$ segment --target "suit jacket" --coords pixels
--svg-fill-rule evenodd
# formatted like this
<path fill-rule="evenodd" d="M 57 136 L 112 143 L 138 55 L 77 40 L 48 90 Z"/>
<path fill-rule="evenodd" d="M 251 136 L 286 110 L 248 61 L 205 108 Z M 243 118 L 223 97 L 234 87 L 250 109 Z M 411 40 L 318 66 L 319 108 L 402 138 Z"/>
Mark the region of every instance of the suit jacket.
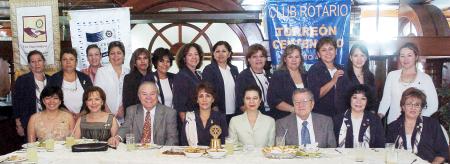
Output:
<path fill-rule="evenodd" d="M 275 123 L 274 119 L 270 117 L 265 115 L 260 112 L 253 128 L 251 126 L 248 119 L 246 111 L 243 114 L 233 117 L 230 122 L 229 127 L 229 131 L 228 136 L 234 141 L 246 145 L 253 145 L 257 147 L 274 146 L 275 128 Z"/>
<path fill-rule="evenodd" d="M 216 95 L 215 103 L 218 107 L 220 112 L 226 114 L 225 95 L 224 83 L 223 78 L 218 65 L 216 62 L 212 62 L 210 65 L 206 66 L 202 73 L 203 77 L 203 80 L 208 82 L 212 85 L 213 85 Z M 238 70 L 236 66 L 229 64 L 231 65 L 227 65 L 230 67 L 230 71 L 232 75 L 235 81 L 238 75 Z"/>
<path fill-rule="evenodd" d="M 122 102 L 124 109 L 132 105 L 138 104 L 139 102 L 138 95 L 137 97 L 138 88 L 141 83 L 143 76 L 136 68 L 133 72 L 131 72 L 124 77 L 124 82 L 122 94 Z M 125 113 L 126 115 L 126 110 Z"/>
<path fill-rule="evenodd" d="M 274 110 L 272 113 L 272 115 L 275 119 L 279 119 L 287 116 L 291 113 L 289 112 L 282 111 L 276 108 L 276 106 L 282 102 L 284 102 L 288 104 L 293 105 L 292 99 L 292 95 L 295 89 L 297 89 L 295 83 L 292 79 L 288 70 L 278 70 L 276 71 L 275 71 L 271 79 L 270 84 L 268 89 L 268 93 L 267 97 L 270 108 Z M 301 74 L 301 79 L 302 77 L 304 87 L 307 88 L 307 81 L 306 74 Z"/>
<path fill-rule="evenodd" d="M 193 99 L 195 95 L 195 90 L 202 78 L 190 71 L 188 68 L 184 67 L 175 75 L 173 85 L 173 101 L 174 109 L 178 112 L 183 112 L 192 111 L 197 108 L 197 104 Z"/>
<path fill-rule="evenodd" d="M 14 89 L 12 93 L 12 98 L 13 118 L 20 118 L 21 123 L 23 128 L 27 129 L 28 122 L 30 117 L 35 113 L 36 113 L 36 101 L 37 99 L 35 91 L 36 89 L 36 84 L 34 78 L 34 76 L 32 72 L 23 75 L 17 78 Z M 46 75 L 45 76 L 45 77 L 48 81 L 49 77 L 50 76 Z"/>
<path fill-rule="evenodd" d="M 49 86 L 53 86 L 62 87 L 63 79 L 63 72 L 62 70 L 52 75 L 49 79 L 48 84 Z M 76 71 L 77 76 L 81 84 L 83 89 L 86 90 L 88 86 L 93 86 L 93 84 L 89 76 L 79 71 Z"/>
<path fill-rule="evenodd" d="M 313 111 L 316 113 L 323 114 L 327 116 L 332 117 L 340 113 L 344 113 L 346 109 L 340 109 L 344 105 L 338 104 L 344 102 L 339 100 L 340 93 L 344 93 L 344 84 L 341 76 L 335 86 L 326 94 L 320 98 L 320 88 L 333 79 L 329 72 L 326 66 L 323 62 L 319 60 L 319 61 L 312 66 L 308 71 L 307 81 L 309 89 L 311 90 L 314 96 L 315 104 Z M 341 70 L 343 69 L 339 65 L 335 64 L 336 69 Z"/>
<path fill-rule="evenodd" d="M 315 141 L 318 142 L 318 147 L 323 148 L 331 148 L 336 147 L 336 142 L 333 130 L 333 122 L 331 118 L 327 116 L 320 114 L 315 113 L 311 113 L 312 120 L 313 124 L 313 128 L 315 136 Z M 286 145 L 299 145 L 299 140 L 297 122 L 296 115 L 297 114 L 293 113 L 283 118 L 276 121 L 276 136 L 283 136 L 285 132 L 285 128 L 287 131 L 285 142 Z"/>
<path fill-rule="evenodd" d="M 177 121 L 176 123 L 177 116 L 176 111 L 173 109 L 158 103 L 155 109 L 155 118 L 152 118 L 154 121 L 152 128 L 153 133 L 152 138 L 153 143 L 160 145 L 178 145 L 179 141 L 178 140 Z M 127 108 L 128 114 L 126 115 L 124 124 L 120 127 L 118 133 L 120 137 L 124 140 L 127 133 L 133 133 L 135 137 L 136 142 L 140 142 L 143 128 L 144 124 L 144 114 L 143 108 L 141 104 L 137 104 L 131 106 Z"/>
<path fill-rule="evenodd" d="M 250 68 L 247 68 L 241 72 L 237 77 L 235 85 L 235 89 L 236 99 L 235 101 L 236 105 L 236 114 L 241 114 L 242 112 L 239 108 L 244 105 L 243 104 L 244 91 L 247 87 L 252 85 L 257 86 L 258 86 L 256 81 L 251 72 Z M 264 103 L 262 100 L 261 103 L 259 107 L 259 111 L 263 112 L 264 111 Z M 266 76 L 270 83 L 270 76 L 266 71 Z"/>

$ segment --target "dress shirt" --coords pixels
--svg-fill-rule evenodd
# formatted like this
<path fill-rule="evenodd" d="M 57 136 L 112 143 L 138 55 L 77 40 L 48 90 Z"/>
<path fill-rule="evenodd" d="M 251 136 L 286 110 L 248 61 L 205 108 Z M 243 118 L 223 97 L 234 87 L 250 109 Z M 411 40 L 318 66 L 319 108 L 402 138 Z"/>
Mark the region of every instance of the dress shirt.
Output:
<path fill-rule="evenodd" d="M 296 116 L 297 122 L 298 133 L 299 145 L 302 143 L 301 139 L 302 134 L 301 133 L 303 125 L 302 125 L 304 121 L 306 121 L 308 122 L 307 126 L 310 136 L 311 145 L 315 143 L 315 135 L 313 127 L 313 123 L 311 114 L 309 114 L 308 118 L 306 120 L 302 120 L 299 116 Z"/>

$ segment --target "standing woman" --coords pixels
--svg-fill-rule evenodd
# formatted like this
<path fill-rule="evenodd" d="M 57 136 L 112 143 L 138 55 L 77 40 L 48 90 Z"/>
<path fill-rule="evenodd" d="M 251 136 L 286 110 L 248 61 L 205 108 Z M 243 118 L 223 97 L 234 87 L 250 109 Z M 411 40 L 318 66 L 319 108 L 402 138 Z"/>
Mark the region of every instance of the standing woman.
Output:
<path fill-rule="evenodd" d="M 221 113 L 226 114 L 227 122 L 235 115 L 235 109 L 236 111 L 235 102 L 235 81 L 239 73 L 237 67 L 231 64 L 232 54 L 233 53 L 231 47 L 227 42 L 223 41 L 219 41 L 212 47 L 213 57 L 212 61 L 203 71 L 203 80 L 208 82 L 214 86 L 214 90 L 217 94 L 217 99 L 215 99 L 215 103 L 218 107 Z"/>
<path fill-rule="evenodd" d="M 112 41 L 108 46 L 108 50 L 110 65 L 105 66 L 98 69 L 96 77 L 95 85 L 101 88 L 105 91 L 106 97 L 106 111 L 111 113 L 115 115 L 118 120 L 122 122 L 124 117 L 124 109 L 122 103 L 122 94 L 124 82 L 124 77 L 129 71 L 127 68 L 123 67 L 123 64 L 125 56 L 125 48 L 122 42 L 118 41 Z"/>
<path fill-rule="evenodd" d="M 417 63 L 419 55 L 419 51 L 416 45 L 412 43 L 407 43 L 400 47 L 399 52 L 399 59 L 400 69 L 389 73 L 386 79 L 382 98 L 378 111 L 380 118 L 384 118 L 389 108 L 389 113 L 387 119 L 388 124 L 394 121 L 399 117 L 401 112 L 400 99 L 403 93 L 407 88 L 414 87 L 421 90 L 425 93 L 426 97 L 427 106 L 423 106 L 424 110 L 420 115 L 429 117 L 438 110 L 438 99 L 436 89 L 430 76 L 424 73 L 417 69 Z"/>
<path fill-rule="evenodd" d="M 374 103 L 372 97 L 371 89 L 366 85 L 356 85 L 349 91 L 349 95 L 346 99 L 346 103 L 350 106 L 348 110 L 344 113 L 340 114 L 333 118 L 334 130 L 338 145 L 338 147 L 343 148 L 352 148 L 357 147 L 359 143 L 361 143 L 368 148 L 384 148 L 385 144 L 385 131 L 381 122 L 380 118 L 374 113 L 368 111 L 370 104 Z"/>
<path fill-rule="evenodd" d="M 211 126 L 216 125 L 220 126 L 222 132 L 219 137 L 221 141 L 221 143 L 225 143 L 225 137 L 228 136 L 228 125 L 226 121 L 225 114 L 218 111 L 212 110 L 212 106 L 215 101 L 215 94 L 212 86 L 208 82 L 200 83 L 196 89 L 197 96 L 195 98 L 199 108 L 196 110 L 186 113 L 186 119 L 182 127 L 181 134 L 181 145 L 197 146 L 198 145 L 209 146 L 210 142 L 213 137 L 210 133 Z"/>
<path fill-rule="evenodd" d="M 19 77 L 16 80 L 12 98 L 13 112 L 13 118 L 15 118 L 16 130 L 19 136 L 25 136 L 27 131 L 27 127 L 29 119 L 34 113 L 42 111 L 42 105 L 39 100 L 40 95 L 47 83 L 49 76 L 45 74 L 44 70 L 45 66 L 45 59 L 43 55 L 40 51 L 35 50 L 29 52 L 27 56 L 28 65 L 30 72 Z"/>
<path fill-rule="evenodd" d="M 186 112 L 194 110 L 196 108 L 196 104 L 193 100 L 193 96 L 195 95 L 195 89 L 201 81 L 201 74 L 196 70 L 201 67 L 203 58 L 203 52 L 199 44 L 193 43 L 189 43 L 181 47 L 176 56 L 176 62 L 179 69 L 179 72 L 175 75 L 173 84 L 174 96 L 173 100 L 174 108 L 178 112 L 180 120 L 184 122 Z"/>
<path fill-rule="evenodd" d="M 370 72 L 369 67 L 369 56 L 367 48 L 365 45 L 356 43 L 352 46 L 347 63 L 348 67 L 347 67 L 345 75 L 343 77 L 343 84 L 345 84 L 345 89 L 342 95 L 345 97 L 348 97 L 347 93 L 352 90 L 352 88 L 358 85 L 363 84 L 367 85 L 369 87 L 373 100 L 369 100 L 373 103 L 367 105 L 367 111 L 376 112 L 378 109 L 378 103 L 376 93 L 376 89 L 374 75 Z M 343 109 L 349 109 L 348 103 L 339 103 L 344 105 Z"/>
<path fill-rule="evenodd" d="M 160 102 L 164 105 L 172 108 L 173 106 L 173 83 L 175 74 L 168 72 L 173 63 L 174 58 L 172 53 L 171 53 L 169 49 L 163 48 L 157 48 L 153 53 L 152 57 L 152 61 L 153 67 L 157 70 L 154 72 L 147 72 L 146 76 L 143 79 L 143 81 L 151 81 L 155 82 L 157 86 L 159 91 L 159 95 L 158 98 Z"/>
<path fill-rule="evenodd" d="M 388 125 L 387 142 L 390 143 L 394 143 L 396 148 L 404 149 L 413 153 L 425 160 L 434 164 L 438 164 L 443 163 L 448 160 L 448 144 L 446 141 L 444 134 L 438 121 L 432 118 L 424 116 L 420 113 L 427 112 L 424 108 L 427 104 L 427 96 L 419 89 L 412 87 L 404 91 L 401 97 L 400 104 L 402 113 L 398 119 Z"/>
<path fill-rule="evenodd" d="M 143 48 L 137 48 L 133 53 L 130 62 L 130 67 L 131 69 L 129 74 L 125 75 L 124 80 L 124 84 L 123 89 L 123 93 L 122 100 L 124 109 L 132 105 L 138 104 L 139 102 L 137 94 L 138 92 L 138 88 L 143 78 L 146 74 L 151 72 L 151 63 L 150 61 L 151 57 L 150 53 L 147 49 Z"/>
<path fill-rule="evenodd" d="M 64 104 L 67 108 L 74 116 L 75 120 L 79 115 L 82 104 L 82 98 L 84 91 L 87 87 L 92 86 L 92 82 L 89 76 L 81 72 L 76 70 L 77 62 L 77 54 L 76 50 L 72 48 L 62 50 L 60 58 L 61 62 L 61 68 L 62 70 L 56 73 L 50 77 L 48 85 L 60 87 L 62 89 L 64 96 Z"/>
<path fill-rule="evenodd" d="M 282 62 L 278 70 L 274 72 L 274 73 L 271 79 L 267 97 L 271 109 L 277 109 L 272 112 L 272 116 L 276 119 L 282 118 L 288 115 L 292 112 L 294 112 L 294 109 L 292 99 L 292 94 L 295 89 L 300 88 L 307 88 L 306 71 L 304 67 L 304 61 L 302 56 L 302 52 L 300 47 L 296 45 L 288 45 L 284 51 L 282 58 Z"/>
<path fill-rule="evenodd" d="M 331 37 L 322 37 L 317 43 L 316 47 L 316 51 L 319 58 L 319 61 L 312 66 L 311 67 L 308 72 L 307 80 L 309 85 L 309 89 L 313 92 L 314 100 L 316 100 L 316 104 L 313 110 L 316 113 L 323 114 L 330 117 L 334 117 L 336 115 L 345 111 L 345 109 L 340 109 L 342 106 L 336 98 L 337 98 L 344 88 L 344 85 L 341 78 L 344 74 L 343 68 L 336 64 L 335 63 L 336 52 L 337 48 L 337 44 L 335 39 Z"/>
<path fill-rule="evenodd" d="M 251 85 L 258 86 L 262 93 L 261 100 L 260 111 L 265 114 L 270 115 L 270 108 L 267 99 L 267 92 L 269 84 L 270 73 L 265 71 L 264 68 L 268 57 L 266 48 L 260 44 L 252 44 L 248 49 L 248 51 L 245 57 L 247 66 L 247 68 L 242 71 L 238 76 L 236 80 L 236 102 L 237 114 L 244 112 L 244 105 L 243 107 L 244 102 L 243 97 L 244 99 L 244 89 Z"/>
<path fill-rule="evenodd" d="M 103 90 L 96 86 L 87 88 L 83 95 L 83 105 L 82 110 L 84 114 L 77 120 L 74 132 L 75 139 L 83 138 L 94 139 L 101 141 L 106 141 L 112 136 L 116 136 L 119 126 L 117 121 L 114 116 L 110 113 L 105 112 L 105 104 L 106 96 Z"/>
<path fill-rule="evenodd" d="M 101 62 L 102 56 L 100 48 L 95 44 L 90 44 L 86 49 L 87 59 L 89 63 L 89 67 L 81 70 L 81 72 L 85 73 L 87 75 L 91 78 L 91 81 L 95 81 L 95 76 L 97 72 L 98 68 L 102 67 L 101 66 Z"/>
<path fill-rule="evenodd" d="M 274 146 L 275 130 L 275 120 L 271 117 L 263 114 L 259 111 L 259 107 L 262 103 L 261 102 L 261 92 L 259 87 L 255 86 L 248 86 L 244 91 L 244 102 L 243 109 L 244 113 L 240 115 L 233 117 L 230 122 L 229 127 L 229 137 L 231 142 L 238 143 L 245 145 L 252 145 L 258 147 Z"/>

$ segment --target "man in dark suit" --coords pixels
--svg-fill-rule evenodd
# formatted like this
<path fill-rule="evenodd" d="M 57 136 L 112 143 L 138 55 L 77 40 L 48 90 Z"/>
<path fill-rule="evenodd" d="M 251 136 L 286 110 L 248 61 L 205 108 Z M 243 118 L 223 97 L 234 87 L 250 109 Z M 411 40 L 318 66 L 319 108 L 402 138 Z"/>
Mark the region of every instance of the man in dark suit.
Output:
<path fill-rule="evenodd" d="M 314 106 L 314 97 L 311 91 L 305 88 L 296 89 L 293 94 L 294 113 L 276 121 L 276 136 L 284 136 L 286 132 L 285 141 L 285 145 L 304 145 L 318 143 L 318 147 L 325 148 L 329 148 L 336 147 L 336 142 L 333 130 L 333 123 L 332 119 L 324 115 L 311 112 Z"/>
<path fill-rule="evenodd" d="M 134 134 L 135 141 L 139 143 L 151 143 L 159 145 L 179 145 L 176 117 L 177 115 L 175 110 L 163 105 L 158 102 L 158 96 L 159 94 L 155 83 L 151 82 L 144 82 L 139 86 L 138 95 L 140 102 L 140 104 L 133 105 L 127 108 L 127 113 L 124 124 L 119 128 L 118 135 L 111 137 L 108 141 L 109 144 L 116 147 L 120 141 L 125 141 L 125 136 L 130 133 Z"/>

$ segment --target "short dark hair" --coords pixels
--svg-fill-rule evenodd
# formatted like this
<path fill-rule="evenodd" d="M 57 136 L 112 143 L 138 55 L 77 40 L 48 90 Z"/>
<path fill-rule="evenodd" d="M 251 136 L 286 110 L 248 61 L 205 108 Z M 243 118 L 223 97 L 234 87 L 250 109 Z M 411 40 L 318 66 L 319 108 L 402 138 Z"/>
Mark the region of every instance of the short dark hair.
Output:
<path fill-rule="evenodd" d="M 250 91 L 255 91 L 259 94 L 258 95 L 261 100 L 263 99 L 262 96 L 261 89 L 256 85 L 251 85 L 247 86 L 244 90 L 244 94 L 242 98 L 243 99 L 245 98 L 245 94 Z"/>
<path fill-rule="evenodd" d="M 64 54 L 72 54 L 75 58 L 77 62 L 78 60 L 77 56 L 77 51 L 73 48 L 66 48 L 62 50 L 60 54 L 60 60 L 61 62 Z"/>
<path fill-rule="evenodd" d="M 121 50 L 124 56 L 125 56 L 125 49 L 124 44 L 120 41 L 113 41 L 109 43 L 108 48 L 108 54 L 110 54 L 110 51 L 113 49 L 111 48 L 117 47 Z"/>
<path fill-rule="evenodd" d="M 65 108 L 64 103 L 64 99 L 63 92 L 60 87 L 56 86 L 45 86 L 40 95 L 40 102 L 43 110 L 47 109 L 44 103 L 44 98 L 54 96 L 52 95 L 57 95 L 61 102 L 59 109 L 62 110 L 62 108 Z"/>
<path fill-rule="evenodd" d="M 407 48 L 413 51 L 416 57 L 420 56 L 419 51 L 419 49 L 416 44 L 415 44 L 411 42 L 408 42 L 404 44 L 399 48 L 397 53 L 398 53 L 399 56 L 400 54 L 400 50 L 404 48 Z"/>
<path fill-rule="evenodd" d="M 411 87 L 407 89 L 402 93 L 402 96 L 400 102 L 400 106 L 406 105 L 405 104 L 406 100 L 409 98 L 413 97 L 421 100 L 421 109 L 423 109 L 427 104 L 426 99 L 426 95 L 420 90 L 414 87 Z"/>
<path fill-rule="evenodd" d="M 201 67 L 203 60 L 203 51 L 200 45 L 199 45 L 195 43 L 190 43 L 183 45 L 178 52 L 176 56 L 176 62 L 179 69 L 186 67 L 185 58 L 190 48 L 193 47 L 196 49 L 199 55 L 199 62 L 196 67 L 196 69 L 199 69 Z"/>
<path fill-rule="evenodd" d="M 197 102 L 198 98 L 198 93 L 199 95 L 200 91 L 205 91 L 207 93 L 212 95 L 215 101 L 216 99 L 216 95 L 214 89 L 214 87 L 208 82 L 201 82 L 196 88 L 195 93 L 196 93 L 194 97 L 194 101 Z"/>
<path fill-rule="evenodd" d="M 99 50 L 99 51 L 101 55 L 101 50 L 96 44 L 92 44 L 88 46 L 87 45 L 86 52 L 86 56 L 88 56 L 88 53 L 90 49 L 95 48 Z"/>
<path fill-rule="evenodd" d="M 325 44 L 329 44 L 333 46 L 336 50 L 337 48 L 337 42 L 335 38 L 334 37 L 326 36 L 321 38 L 320 38 L 316 45 L 316 53 L 319 53 L 321 47 L 325 45 Z"/>
<path fill-rule="evenodd" d="M 135 65 L 139 55 L 141 55 L 143 53 L 147 56 L 149 64 L 148 69 L 147 67 L 147 71 L 150 70 L 151 70 L 151 56 L 150 51 L 146 50 L 148 49 L 143 48 L 139 48 L 134 51 L 130 60 L 130 71 L 132 72 L 138 69 L 136 67 Z"/>
<path fill-rule="evenodd" d="M 43 60 L 44 62 L 46 60 L 42 52 L 41 52 L 37 50 L 33 50 L 29 52 L 27 56 L 27 62 L 30 63 L 31 61 L 31 56 L 35 55 L 36 54 L 40 56 Z"/>
<path fill-rule="evenodd" d="M 284 50 L 281 59 L 282 57 L 281 65 L 280 63 L 279 69 L 282 70 L 287 70 L 287 66 L 285 61 L 286 57 L 294 52 L 294 50 L 298 50 L 299 52 L 301 61 L 300 62 L 299 68 L 298 68 L 301 73 L 305 73 L 306 71 L 304 65 L 304 59 L 302 53 L 301 47 L 297 45 L 291 44 L 292 45 L 288 45 Z"/>
<path fill-rule="evenodd" d="M 351 100 L 353 95 L 356 94 L 362 94 L 367 98 L 367 102 L 365 107 L 364 110 L 372 109 L 373 105 L 375 105 L 374 98 L 373 100 L 374 95 L 373 95 L 369 86 L 364 84 L 360 84 L 351 88 L 351 90 L 347 93 L 346 97 L 347 99 L 346 103 L 347 107 L 351 107 Z"/>
<path fill-rule="evenodd" d="M 174 55 L 169 49 L 164 48 L 160 47 L 160 48 L 155 49 L 152 55 L 152 59 L 151 60 L 154 68 L 157 69 L 157 65 L 159 61 L 162 61 L 165 56 L 167 56 L 170 62 L 170 66 L 172 66 L 173 65 Z"/>
<path fill-rule="evenodd" d="M 221 45 L 225 46 L 225 47 L 230 53 L 230 57 L 228 57 L 227 62 L 228 65 L 231 65 L 232 56 L 233 54 L 231 45 L 228 42 L 224 41 L 219 41 L 215 44 L 214 44 L 211 51 L 212 55 L 212 62 L 217 62 L 214 57 L 214 53 L 217 47 Z"/>
<path fill-rule="evenodd" d="M 309 95 L 311 100 L 314 102 L 314 96 L 311 90 L 310 90 L 306 88 L 298 88 L 294 90 L 292 95 L 292 99 L 293 99 L 295 95 L 303 93 L 305 93 Z"/>
<path fill-rule="evenodd" d="M 249 47 L 245 56 L 245 60 L 247 67 L 250 67 L 250 65 L 248 61 L 249 57 L 250 58 L 259 51 L 261 51 L 263 56 L 267 58 L 268 58 L 268 54 L 266 49 L 263 45 L 259 44 L 254 44 Z"/>
<path fill-rule="evenodd" d="M 88 88 L 84 91 L 82 99 L 82 104 L 81 111 L 83 114 L 87 114 L 90 113 L 90 109 L 88 109 L 86 102 L 89 98 L 94 92 L 98 92 L 99 95 L 103 102 L 102 106 L 101 107 L 101 111 L 105 111 L 106 97 L 105 93 L 100 87 L 94 86 L 89 86 L 91 87 L 86 87 Z"/>

